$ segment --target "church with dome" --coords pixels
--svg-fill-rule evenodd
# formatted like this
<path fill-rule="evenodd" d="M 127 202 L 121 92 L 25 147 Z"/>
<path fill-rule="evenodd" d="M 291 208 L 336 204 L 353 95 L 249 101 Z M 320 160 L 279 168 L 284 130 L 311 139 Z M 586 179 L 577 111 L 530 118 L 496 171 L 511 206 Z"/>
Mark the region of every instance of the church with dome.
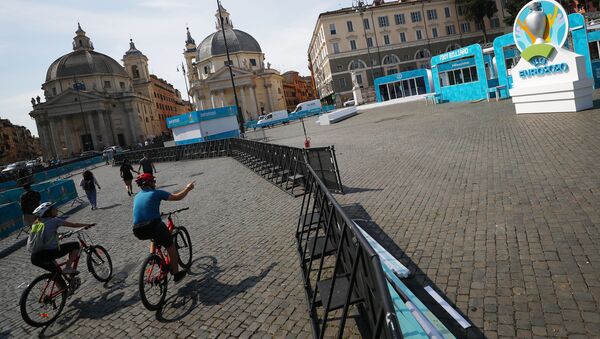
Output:
<path fill-rule="evenodd" d="M 32 100 L 33 108 L 29 115 L 35 119 L 42 146 L 43 158 L 65 158 L 90 150 L 100 150 L 112 145 L 131 146 L 162 133 L 161 122 L 156 113 L 152 95 L 152 80 L 148 68 L 148 58 L 136 48 L 132 40 L 122 59 L 124 66 L 109 56 L 95 51 L 90 39 L 78 23 L 78 28 L 73 39 L 73 51 L 58 58 L 49 67 L 42 88 L 44 92 L 45 102 Z"/>
<path fill-rule="evenodd" d="M 205 38 L 197 46 L 188 29 L 184 55 L 188 69 L 188 78 L 190 85 L 190 94 L 193 98 L 196 110 L 201 110 L 229 106 L 235 106 L 234 94 L 227 62 L 225 40 L 226 40 L 229 51 L 239 104 L 245 121 L 256 120 L 259 115 L 286 109 L 283 87 L 283 78 L 277 70 L 271 69 L 270 64 L 265 62 L 265 57 L 259 44 L 250 34 L 234 28 L 229 13 L 221 6 L 223 20 L 221 24 L 219 10 L 216 14 L 216 31 Z M 226 35 L 223 40 L 223 29 Z"/>

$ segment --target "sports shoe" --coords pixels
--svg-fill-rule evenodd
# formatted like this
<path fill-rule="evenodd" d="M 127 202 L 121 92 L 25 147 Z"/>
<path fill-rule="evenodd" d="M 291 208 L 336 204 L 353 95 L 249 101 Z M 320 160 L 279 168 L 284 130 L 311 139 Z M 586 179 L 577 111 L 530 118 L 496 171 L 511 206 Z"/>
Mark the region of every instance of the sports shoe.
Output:
<path fill-rule="evenodd" d="M 182 270 L 173 275 L 174 277 L 174 282 L 176 283 L 180 281 L 186 276 L 187 272 L 183 270 Z"/>
<path fill-rule="evenodd" d="M 128 191 L 128 195 L 131 196 L 132 193 Z"/>
<path fill-rule="evenodd" d="M 65 274 L 79 274 L 79 271 L 76 270 L 72 268 L 65 268 L 61 271 Z"/>

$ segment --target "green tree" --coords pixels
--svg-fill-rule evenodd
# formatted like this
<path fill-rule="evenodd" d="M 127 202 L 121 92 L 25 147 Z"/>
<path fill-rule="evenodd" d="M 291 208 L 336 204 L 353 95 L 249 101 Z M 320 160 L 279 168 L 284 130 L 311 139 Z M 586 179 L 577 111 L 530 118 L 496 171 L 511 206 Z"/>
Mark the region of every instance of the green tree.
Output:
<path fill-rule="evenodd" d="M 525 5 L 531 0 L 508 0 L 506 4 L 506 9 L 509 14 L 510 15 L 505 16 L 504 20 L 505 24 L 512 28 L 513 25 L 515 20 L 518 13 L 524 5 Z"/>
<path fill-rule="evenodd" d="M 487 33 L 483 19 L 486 17 L 489 19 L 498 11 L 495 1 L 485 0 L 457 0 L 458 4 L 462 7 L 463 13 L 466 20 L 473 21 L 478 24 L 482 27 L 484 42 L 488 41 L 487 37 Z"/>

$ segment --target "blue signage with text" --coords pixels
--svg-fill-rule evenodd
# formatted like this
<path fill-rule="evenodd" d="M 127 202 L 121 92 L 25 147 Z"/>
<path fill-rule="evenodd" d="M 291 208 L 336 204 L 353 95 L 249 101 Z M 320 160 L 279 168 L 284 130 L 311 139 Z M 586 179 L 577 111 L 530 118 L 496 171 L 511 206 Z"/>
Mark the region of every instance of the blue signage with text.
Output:
<path fill-rule="evenodd" d="M 238 113 L 235 106 L 227 106 L 223 107 L 205 110 L 195 111 L 189 112 L 185 114 L 173 117 L 167 118 L 166 120 L 168 128 L 172 128 L 198 123 L 203 121 L 221 118 L 230 116 L 234 116 Z"/>

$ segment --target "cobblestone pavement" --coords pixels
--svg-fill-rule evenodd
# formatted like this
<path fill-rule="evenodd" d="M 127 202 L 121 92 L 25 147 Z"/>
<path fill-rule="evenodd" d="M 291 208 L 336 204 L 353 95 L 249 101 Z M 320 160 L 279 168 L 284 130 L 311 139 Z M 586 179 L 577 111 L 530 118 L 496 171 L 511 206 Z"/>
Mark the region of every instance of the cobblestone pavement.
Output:
<path fill-rule="evenodd" d="M 425 106 L 423 101 L 371 110 L 334 125 L 318 127 L 311 118 L 305 121 L 313 146 L 335 145 L 342 178 L 347 194 L 336 196 L 351 217 L 367 219 L 370 232 L 415 272 L 433 283 L 489 337 L 591 337 L 600 335 L 600 237 L 600 110 L 566 114 L 516 115 L 510 101 Z M 303 137 L 300 123 L 267 130 L 270 142 L 302 147 Z"/>
<path fill-rule="evenodd" d="M 294 241 L 295 221 L 302 200 L 294 199 L 230 158 L 215 159 L 158 164 L 158 185 L 170 191 L 178 190 L 190 180 L 197 180 L 196 189 L 182 202 L 163 202 L 163 210 L 191 206 L 190 210 L 181 215 L 175 222 L 187 227 L 192 237 L 194 257 L 191 274 L 178 284 L 170 283 L 164 311 L 157 314 L 146 310 L 139 300 L 137 281 L 139 266 L 148 252 L 148 243 L 138 241 L 131 233 L 131 202 L 118 176 L 118 169 L 104 166 L 94 171 L 102 188 L 99 192 L 99 210 L 91 211 L 87 206 L 72 215 L 69 220 L 84 222 L 97 222 L 98 226 L 88 231 L 96 242 L 105 246 L 111 255 L 115 272 L 114 278 L 105 286 L 95 281 L 84 265 L 80 265 L 83 286 L 67 301 L 63 314 L 55 324 L 43 330 L 29 328 L 20 317 L 18 299 L 25 285 L 43 271 L 31 266 L 27 251 L 23 247 L 0 261 L 0 301 L 4 308 L 0 320 L 0 337 L 56 336 L 61 337 L 198 337 L 202 338 L 231 337 L 307 337 L 311 334 Z M 1 246 L 14 240 L 14 236 L 1 241 Z"/>

